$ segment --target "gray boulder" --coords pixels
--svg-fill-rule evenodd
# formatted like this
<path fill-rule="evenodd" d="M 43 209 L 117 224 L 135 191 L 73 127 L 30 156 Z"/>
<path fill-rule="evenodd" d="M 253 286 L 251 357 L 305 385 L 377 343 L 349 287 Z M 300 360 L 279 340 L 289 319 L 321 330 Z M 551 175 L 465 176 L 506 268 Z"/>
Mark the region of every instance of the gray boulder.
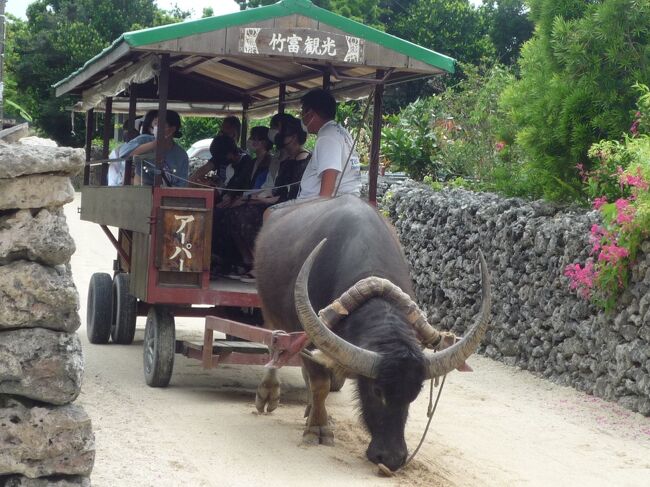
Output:
<path fill-rule="evenodd" d="M 58 476 L 38 478 L 34 479 L 22 476 L 9 476 L 4 482 L 4 487 L 91 487 L 90 478 L 79 476 Z"/>
<path fill-rule="evenodd" d="M 66 266 L 46 267 L 38 263 L 26 261 L 16 261 L 0 268 L 2 275 L 0 282 L 0 329 L 28 328 L 39 327 L 69 332 L 75 332 L 80 327 L 80 320 L 77 311 L 79 307 L 79 301 L 78 294 L 69 270 Z"/>
<path fill-rule="evenodd" d="M 47 208 L 62 206 L 74 200 L 74 189 L 68 176 L 43 175 L 39 174 L 19 177 L 14 179 L 0 179 L 0 210 L 15 209 Z"/>
<path fill-rule="evenodd" d="M 54 147 L 45 145 L 24 143 L 11 145 L 0 142 L 0 179 L 6 179 L 33 174 L 52 173 L 70 176 L 77 174 L 83 167 L 85 163 L 85 153 L 83 149 L 77 149 L 66 147 Z"/>
<path fill-rule="evenodd" d="M 83 409 L 75 405 L 69 405 L 61 407 L 38 406 L 31 402 L 9 397 L 0 397 L 0 475 L 20 475 L 32 478 L 38 477 L 67 475 L 76 476 L 89 476 L 94 463 L 95 447 L 90 418 Z M 37 481 L 23 480 L 15 476 L 9 485 L 26 486 L 56 485 L 61 487 L 71 485 L 89 485 L 82 483 L 72 483 L 61 478 L 55 479 L 53 484 Z"/>
<path fill-rule="evenodd" d="M 28 330 L 17 330 L 0 332 L 0 393 L 20 396 L 51 404 L 61 405 L 70 403 L 76 399 L 80 392 L 83 369 L 83 359 L 80 340 L 77 335 L 36 328 Z"/>
<path fill-rule="evenodd" d="M 6 216 L 0 216 L 0 265 L 4 265 L 12 261 L 23 259 L 39 262 L 48 265 L 59 265 L 68 262 L 75 250 L 74 240 L 69 234 L 64 214 L 60 209 L 52 210 L 42 209 L 35 214 L 28 210 L 22 210 Z"/>

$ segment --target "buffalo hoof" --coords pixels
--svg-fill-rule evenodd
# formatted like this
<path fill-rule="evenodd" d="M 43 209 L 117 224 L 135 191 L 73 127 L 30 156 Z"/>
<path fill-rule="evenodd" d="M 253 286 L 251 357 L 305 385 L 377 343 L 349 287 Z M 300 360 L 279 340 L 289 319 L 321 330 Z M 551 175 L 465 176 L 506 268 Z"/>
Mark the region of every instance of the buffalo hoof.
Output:
<path fill-rule="evenodd" d="M 328 426 L 313 426 L 305 429 L 303 436 L 302 442 L 304 445 L 313 446 L 321 444 L 327 446 L 334 446 L 334 437 L 333 430 Z"/>
<path fill-rule="evenodd" d="M 266 412 L 269 413 L 275 410 L 279 406 L 280 392 L 280 388 L 279 383 L 270 383 L 262 382 L 258 387 L 256 395 L 256 408 L 259 413 L 264 413 L 266 407 Z"/>

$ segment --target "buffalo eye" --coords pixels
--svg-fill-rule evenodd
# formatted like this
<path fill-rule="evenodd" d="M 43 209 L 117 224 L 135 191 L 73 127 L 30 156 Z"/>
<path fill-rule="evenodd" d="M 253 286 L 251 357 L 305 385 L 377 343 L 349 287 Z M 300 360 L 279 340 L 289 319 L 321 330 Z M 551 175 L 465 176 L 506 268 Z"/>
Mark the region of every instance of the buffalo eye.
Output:
<path fill-rule="evenodd" d="M 381 388 L 376 386 L 374 387 L 373 388 L 373 393 L 378 400 L 385 406 L 386 404 L 386 400 L 383 392 Z"/>

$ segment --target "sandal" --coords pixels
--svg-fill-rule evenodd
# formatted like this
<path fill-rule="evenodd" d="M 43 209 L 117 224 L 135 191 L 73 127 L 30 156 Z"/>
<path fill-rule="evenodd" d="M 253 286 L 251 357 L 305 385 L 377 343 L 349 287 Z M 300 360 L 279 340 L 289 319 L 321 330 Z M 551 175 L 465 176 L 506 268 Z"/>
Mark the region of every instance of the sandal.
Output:
<path fill-rule="evenodd" d="M 239 280 L 246 283 L 255 283 L 256 281 L 256 277 L 252 274 L 249 272 L 239 276 Z"/>

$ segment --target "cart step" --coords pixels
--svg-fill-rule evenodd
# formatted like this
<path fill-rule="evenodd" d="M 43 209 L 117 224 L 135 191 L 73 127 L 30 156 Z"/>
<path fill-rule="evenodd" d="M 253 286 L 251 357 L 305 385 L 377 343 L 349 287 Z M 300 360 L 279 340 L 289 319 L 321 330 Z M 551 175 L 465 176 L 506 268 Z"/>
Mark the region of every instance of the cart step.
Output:
<path fill-rule="evenodd" d="M 214 340 L 212 354 L 217 355 L 223 354 L 225 352 L 232 352 L 256 354 L 268 354 L 269 351 L 267 346 L 263 344 L 253 342 L 222 340 Z M 203 342 L 193 342 L 177 340 L 176 343 L 176 353 L 180 353 L 187 356 L 190 349 L 199 351 L 203 351 Z"/>

